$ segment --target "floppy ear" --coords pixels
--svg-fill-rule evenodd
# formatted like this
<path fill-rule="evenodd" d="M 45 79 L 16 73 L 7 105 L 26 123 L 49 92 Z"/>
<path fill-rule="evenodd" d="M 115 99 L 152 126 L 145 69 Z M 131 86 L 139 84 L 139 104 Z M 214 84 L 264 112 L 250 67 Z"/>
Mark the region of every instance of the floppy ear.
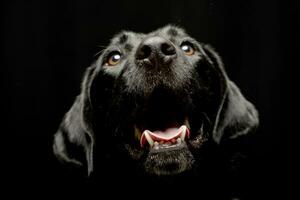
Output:
<path fill-rule="evenodd" d="M 88 175 L 93 171 L 93 158 L 94 136 L 91 123 L 90 124 L 91 113 L 90 90 L 94 74 L 95 68 L 95 64 L 86 70 L 83 81 L 82 86 L 81 93 L 76 99 L 70 110 L 66 113 L 60 126 L 57 132 L 54 137 L 54 142 L 53 147 L 54 153 L 60 161 L 78 166 L 82 166 L 87 167 Z"/>
<path fill-rule="evenodd" d="M 229 79 L 224 69 L 223 64 L 220 58 L 216 52 L 209 46 L 205 45 L 203 47 L 205 55 L 211 65 L 216 69 L 218 69 L 222 80 L 221 84 L 223 88 L 222 91 L 223 91 L 222 98 L 216 117 L 213 130 L 213 139 L 218 143 L 225 139 L 233 139 L 251 132 L 258 126 L 259 122 L 258 113 L 256 109 L 253 104 L 248 101 L 242 94 L 238 87 Z"/>

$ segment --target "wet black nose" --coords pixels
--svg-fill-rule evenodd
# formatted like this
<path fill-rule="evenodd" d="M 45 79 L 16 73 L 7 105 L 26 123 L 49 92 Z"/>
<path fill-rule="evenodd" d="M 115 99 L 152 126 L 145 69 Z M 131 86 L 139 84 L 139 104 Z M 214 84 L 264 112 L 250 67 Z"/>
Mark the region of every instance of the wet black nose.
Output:
<path fill-rule="evenodd" d="M 136 54 L 136 59 L 140 61 L 147 61 L 151 63 L 153 65 L 159 63 L 160 63 L 164 64 L 169 62 L 176 57 L 176 49 L 172 43 L 166 39 L 163 38 L 158 36 L 154 36 L 156 37 L 150 37 L 146 39 L 142 42 L 141 43 L 137 49 Z"/>

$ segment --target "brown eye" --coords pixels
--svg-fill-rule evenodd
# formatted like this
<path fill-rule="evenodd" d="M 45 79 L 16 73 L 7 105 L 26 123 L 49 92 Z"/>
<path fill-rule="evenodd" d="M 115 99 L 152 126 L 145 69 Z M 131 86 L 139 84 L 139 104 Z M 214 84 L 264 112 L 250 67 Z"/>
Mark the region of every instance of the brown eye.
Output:
<path fill-rule="evenodd" d="M 184 43 L 180 46 L 183 51 L 184 51 L 186 55 L 190 56 L 194 54 L 195 52 L 195 51 L 192 45 L 188 43 Z"/>
<path fill-rule="evenodd" d="M 118 52 L 112 52 L 108 58 L 105 64 L 109 66 L 114 66 L 116 65 L 120 62 L 121 58 L 121 54 Z"/>

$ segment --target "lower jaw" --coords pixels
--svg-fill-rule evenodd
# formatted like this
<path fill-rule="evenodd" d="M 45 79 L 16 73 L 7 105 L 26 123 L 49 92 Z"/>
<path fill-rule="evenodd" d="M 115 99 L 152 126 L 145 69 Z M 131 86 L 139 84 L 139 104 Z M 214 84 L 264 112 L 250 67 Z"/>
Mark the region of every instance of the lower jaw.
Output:
<path fill-rule="evenodd" d="M 188 170 L 191 169 L 194 161 L 194 158 L 185 143 L 180 144 L 174 147 L 171 147 L 167 150 L 153 150 L 149 151 L 149 153 L 144 164 L 146 172 L 150 174 L 157 175 L 157 176 L 174 175 L 179 174 Z"/>
<path fill-rule="evenodd" d="M 178 143 L 171 145 L 160 145 L 156 147 L 155 146 L 150 149 L 149 151 L 150 155 L 152 152 L 152 154 L 159 153 L 163 153 L 167 151 L 172 151 L 179 150 L 185 148 L 187 148 L 187 144 L 184 142 L 180 142 L 182 143 Z"/>

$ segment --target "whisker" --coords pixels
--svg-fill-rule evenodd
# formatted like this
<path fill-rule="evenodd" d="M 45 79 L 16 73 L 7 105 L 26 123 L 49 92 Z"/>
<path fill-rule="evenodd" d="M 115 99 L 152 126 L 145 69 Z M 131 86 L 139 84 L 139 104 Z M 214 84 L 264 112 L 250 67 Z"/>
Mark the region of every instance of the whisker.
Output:
<path fill-rule="evenodd" d="M 101 45 L 97 45 L 97 47 L 103 48 L 107 48 L 107 46 Z"/>
<path fill-rule="evenodd" d="M 204 117 L 204 118 L 208 123 L 208 125 L 211 125 L 212 123 L 207 114 L 203 112 L 201 113 Z"/>
<path fill-rule="evenodd" d="M 105 49 L 103 49 L 101 50 L 94 55 L 94 57 L 95 57 L 101 54 Z"/>
<path fill-rule="evenodd" d="M 102 45 L 98 45 L 96 46 L 102 49 L 93 56 L 95 57 L 101 54 L 107 47 L 107 46 Z"/>

